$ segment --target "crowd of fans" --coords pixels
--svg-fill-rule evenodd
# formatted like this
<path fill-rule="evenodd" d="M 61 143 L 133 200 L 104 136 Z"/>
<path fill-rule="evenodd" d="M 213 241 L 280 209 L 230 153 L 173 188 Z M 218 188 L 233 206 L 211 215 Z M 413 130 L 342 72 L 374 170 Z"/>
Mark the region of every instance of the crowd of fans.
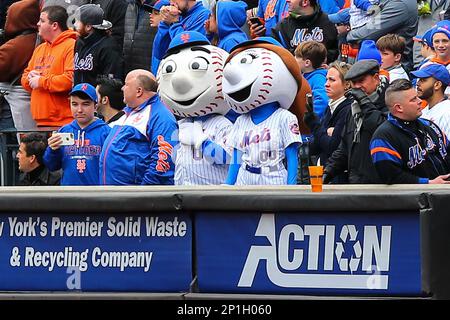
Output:
<path fill-rule="evenodd" d="M 273 37 L 295 56 L 302 74 L 312 89 L 312 99 L 308 103 L 309 109 L 299 121 L 307 126 L 309 133 L 303 132 L 302 152 L 308 151 L 299 161 L 299 174 L 309 164 L 317 162 L 324 166 L 324 183 L 450 183 L 450 148 L 447 138 L 450 134 L 450 73 L 450 0 L 266 0 L 252 1 L 202 0 L 89 0 L 68 1 L 60 0 L 1 0 L 0 15 L 0 131 L 15 129 L 19 132 L 43 131 L 48 127 L 59 127 L 49 137 L 34 133 L 19 136 L 17 157 L 23 185 L 131 185 L 135 184 L 158 185 L 174 184 L 174 160 L 176 144 L 177 119 L 159 100 L 157 75 L 160 63 L 166 54 L 172 39 L 184 31 L 196 31 L 208 37 L 212 44 L 228 52 L 244 41 L 263 36 Z M 226 117 L 234 123 L 238 114 L 231 112 Z"/>

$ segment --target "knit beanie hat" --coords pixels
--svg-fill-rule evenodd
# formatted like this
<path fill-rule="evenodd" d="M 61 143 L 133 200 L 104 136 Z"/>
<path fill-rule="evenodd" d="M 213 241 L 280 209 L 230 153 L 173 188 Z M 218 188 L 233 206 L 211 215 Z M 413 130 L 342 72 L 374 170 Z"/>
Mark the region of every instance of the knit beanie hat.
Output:
<path fill-rule="evenodd" d="M 376 60 L 381 65 L 382 62 L 381 55 L 380 51 L 377 49 L 375 41 L 371 40 L 365 40 L 361 43 L 360 47 L 356 61 L 363 60 L 373 59 Z"/>

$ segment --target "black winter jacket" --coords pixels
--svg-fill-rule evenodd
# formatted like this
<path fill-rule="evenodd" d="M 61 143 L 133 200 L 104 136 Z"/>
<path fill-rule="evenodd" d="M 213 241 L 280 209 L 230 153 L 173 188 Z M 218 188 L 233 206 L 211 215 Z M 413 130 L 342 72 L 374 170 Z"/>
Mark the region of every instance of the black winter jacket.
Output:
<path fill-rule="evenodd" d="M 319 122 L 317 117 L 315 122 L 307 123 L 313 136 L 313 139 L 310 145 L 310 153 L 320 156 L 321 165 L 326 166 L 329 158 L 338 147 L 341 141 L 343 132 L 351 107 L 352 100 L 347 98 L 338 105 L 332 115 L 329 107 L 328 106 L 321 121 Z M 340 179 L 333 181 L 339 183 L 347 182 L 347 178 L 342 176 Z M 330 128 L 334 128 L 333 133 L 330 137 L 326 131 Z"/>
<path fill-rule="evenodd" d="M 75 45 L 74 68 L 74 85 L 85 82 L 90 83 L 95 87 L 98 75 L 103 75 L 107 76 L 111 75 L 115 78 L 123 80 L 123 58 L 114 39 L 101 30 L 95 30 L 92 34 L 85 38 L 78 38 Z"/>
<path fill-rule="evenodd" d="M 27 173 L 22 173 L 18 185 L 21 186 L 45 186 L 60 185 L 61 175 L 61 171 L 50 172 L 45 166 L 42 165 L 37 168 L 31 172 Z"/>
<path fill-rule="evenodd" d="M 125 18 L 125 28 L 123 54 L 125 65 L 125 74 L 134 69 L 143 69 L 151 71 L 151 64 L 153 43 L 157 30 L 157 28 L 150 26 L 149 15 L 143 8 L 140 0 L 136 0 L 133 2 L 132 0 L 128 5 Z"/>
<path fill-rule="evenodd" d="M 343 132 L 342 139 L 339 146 L 333 153 L 329 159 L 325 171 L 328 180 L 329 180 L 341 174 L 348 169 L 349 183 L 354 184 L 369 184 L 382 183 L 376 171 L 371 158 L 369 147 L 372 136 L 376 129 L 386 120 L 388 111 L 384 101 L 384 93 L 387 86 L 387 82 L 382 82 L 378 89 L 376 94 L 377 98 L 371 100 L 375 102 L 361 106 L 362 117 L 363 121 L 361 129 L 359 142 L 355 141 L 356 123 L 351 111 L 349 112 Z"/>
<path fill-rule="evenodd" d="M 449 145 L 444 133 L 436 124 L 431 121 L 423 119 L 419 119 L 415 121 L 406 122 L 389 115 L 388 120 L 379 127 L 374 134 L 371 143 L 371 150 L 372 158 L 379 175 L 384 183 L 391 184 L 428 183 L 428 179 L 433 179 L 438 176 L 450 173 L 450 152 Z"/>
<path fill-rule="evenodd" d="M 328 16 L 321 11 L 319 7 L 316 7 L 315 11 L 312 15 L 306 16 L 300 16 L 296 18 L 289 16 L 279 22 L 272 30 L 273 37 L 279 41 L 282 45 L 293 53 L 300 42 L 311 40 L 317 41 L 323 43 L 327 49 L 327 62 L 330 63 L 336 60 L 338 56 L 338 38 L 337 31 L 333 23 L 329 21 Z"/>

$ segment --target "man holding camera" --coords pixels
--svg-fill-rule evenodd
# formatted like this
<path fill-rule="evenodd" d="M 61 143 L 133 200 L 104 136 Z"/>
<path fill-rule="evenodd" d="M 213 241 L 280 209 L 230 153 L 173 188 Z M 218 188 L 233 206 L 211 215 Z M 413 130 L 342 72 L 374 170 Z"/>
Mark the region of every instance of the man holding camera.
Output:
<path fill-rule="evenodd" d="M 348 93 L 354 100 L 343 131 L 344 135 L 338 149 L 333 152 L 324 171 L 324 184 L 329 182 L 334 178 L 348 169 L 349 183 L 353 184 L 372 183 L 382 183 L 372 162 L 369 146 L 374 131 L 386 120 L 387 112 L 388 111 L 384 101 L 384 93 L 388 85 L 387 81 L 381 79 L 379 75 L 379 65 L 376 60 L 370 59 L 368 60 L 361 60 L 355 63 L 346 74 L 345 80 L 351 81 L 351 89 Z"/>
<path fill-rule="evenodd" d="M 95 88 L 91 85 L 87 83 L 82 83 L 75 86 L 70 93 L 70 103 L 72 114 L 75 120 L 61 128 L 48 139 L 48 147 L 44 156 L 44 161 L 49 170 L 53 171 L 63 169 L 61 185 L 98 185 L 100 181 L 99 178 L 99 159 L 104 142 L 110 131 L 110 127 L 100 119 L 94 117 L 94 113 L 97 100 L 97 96 Z"/>

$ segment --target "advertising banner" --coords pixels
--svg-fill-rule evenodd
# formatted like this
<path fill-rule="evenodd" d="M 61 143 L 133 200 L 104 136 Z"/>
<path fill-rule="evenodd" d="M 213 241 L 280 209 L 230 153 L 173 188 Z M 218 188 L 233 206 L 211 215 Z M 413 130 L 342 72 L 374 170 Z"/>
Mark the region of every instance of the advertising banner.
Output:
<path fill-rule="evenodd" d="M 196 229 L 195 233 L 198 282 L 200 292 L 291 294 L 319 294 L 378 295 L 421 295 L 420 218 L 418 212 L 383 212 L 319 213 L 315 212 L 289 213 L 246 213 L 229 215 L 220 213 L 197 213 L 196 218 Z"/>
<path fill-rule="evenodd" d="M 129 291 L 176 292 L 188 290 L 192 277 L 192 223 L 189 216 L 184 214 L 126 215 L 87 214 L 82 215 L 58 214 L 1 214 L 0 219 L 0 291 L 36 290 L 43 291 L 49 290 L 60 291 L 74 290 L 89 291 Z"/>

